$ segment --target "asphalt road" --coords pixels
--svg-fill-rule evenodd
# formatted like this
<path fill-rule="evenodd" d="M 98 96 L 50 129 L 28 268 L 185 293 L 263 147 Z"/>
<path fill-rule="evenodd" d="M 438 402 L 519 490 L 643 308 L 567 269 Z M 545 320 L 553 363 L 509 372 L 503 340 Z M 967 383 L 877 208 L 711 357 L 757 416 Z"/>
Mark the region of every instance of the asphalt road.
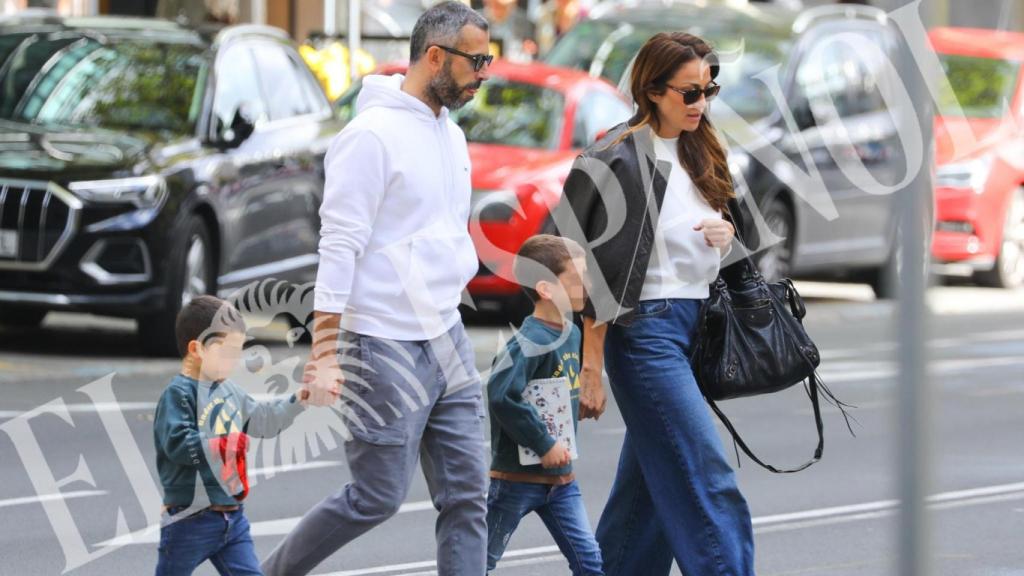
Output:
<path fill-rule="evenodd" d="M 131 323 L 56 313 L 38 331 L 0 331 L 0 560 L 1 575 L 72 574 L 152 574 L 156 553 L 156 533 L 145 529 L 154 516 L 153 494 L 158 494 L 151 436 L 152 406 L 178 363 L 141 357 Z M 896 437 L 905 429 L 897 419 L 895 397 L 899 349 L 892 334 L 896 305 L 872 300 L 864 286 L 799 285 L 809 300 L 808 327 L 823 352 L 823 378 L 842 399 L 857 406 L 854 439 L 835 410 L 827 410 L 825 459 L 802 474 L 770 475 L 746 460 L 737 473 L 755 518 L 758 575 L 876 576 L 896 573 Z M 934 575 L 1024 575 L 1024 402 L 1024 294 L 948 286 L 934 289 L 928 299 L 935 313 L 930 326 L 933 461 L 931 522 Z M 349 477 L 339 436 L 321 428 L 316 454 L 273 442 L 255 446 L 250 459 L 257 482 L 246 505 L 259 555 L 266 555 L 309 506 L 341 487 Z M 323 563 L 314 574 L 339 576 L 434 574 L 434 514 L 423 479 L 418 477 L 399 515 Z M 815 438 L 809 403 L 799 390 L 723 404 L 750 443 L 769 461 L 793 465 L 810 454 Z M 612 401 L 603 419 L 581 423 L 577 472 L 592 521 L 596 522 L 610 487 L 624 428 Z M 561 575 L 569 572 L 539 520 L 528 517 L 514 537 L 496 575 Z M 266 394 L 307 354 L 303 345 L 288 346 L 272 325 L 254 343 L 248 367 Z M 479 368 L 485 370 L 500 338 L 501 326 L 471 326 Z M 62 400 L 64 416 L 38 408 Z M 215 574 L 209 566 L 196 574 Z"/>

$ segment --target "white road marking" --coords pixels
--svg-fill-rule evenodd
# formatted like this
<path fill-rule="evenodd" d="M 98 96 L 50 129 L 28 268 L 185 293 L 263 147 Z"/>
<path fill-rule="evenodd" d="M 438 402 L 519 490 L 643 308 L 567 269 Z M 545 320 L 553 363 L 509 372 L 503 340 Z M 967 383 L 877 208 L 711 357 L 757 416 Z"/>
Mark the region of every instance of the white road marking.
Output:
<path fill-rule="evenodd" d="M 331 460 L 315 461 L 298 464 L 293 464 L 249 469 L 247 473 L 249 477 L 264 476 L 272 476 L 280 473 L 284 473 L 314 469 L 330 468 L 343 466 L 343 462 Z"/>
<path fill-rule="evenodd" d="M 896 514 L 898 500 L 884 500 L 870 503 L 815 509 L 791 513 L 771 515 L 754 518 L 753 523 L 756 533 L 768 533 L 829 524 L 876 519 Z M 941 493 L 927 499 L 933 509 L 943 509 L 1020 499 L 1024 498 L 1024 482 Z M 322 573 L 316 576 L 365 576 L 385 574 L 391 576 L 436 576 L 436 561 L 423 561 L 336 572 Z M 516 565 L 528 565 L 552 562 L 565 562 L 556 545 L 507 551 L 498 570 Z M 510 562 L 505 559 L 518 559 Z"/>
<path fill-rule="evenodd" d="M 0 500 L 0 508 L 29 504 L 39 503 L 56 500 L 66 500 L 106 495 L 109 492 L 98 490 L 83 490 L 81 491 L 72 491 L 64 493 L 48 494 L 39 496 L 23 497 Z"/>
<path fill-rule="evenodd" d="M 98 413 L 139 411 L 155 411 L 156 402 L 101 402 L 97 403 L 86 402 L 82 403 L 65 403 L 64 406 L 69 413 Z M 0 411 L 0 418 L 16 418 L 33 411 L 34 409 L 21 411 L 7 410 Z M 279 395 L 261 393 L 251 395 L 256 401 L 264 401 L 277 399 L 283 397 Z"/>

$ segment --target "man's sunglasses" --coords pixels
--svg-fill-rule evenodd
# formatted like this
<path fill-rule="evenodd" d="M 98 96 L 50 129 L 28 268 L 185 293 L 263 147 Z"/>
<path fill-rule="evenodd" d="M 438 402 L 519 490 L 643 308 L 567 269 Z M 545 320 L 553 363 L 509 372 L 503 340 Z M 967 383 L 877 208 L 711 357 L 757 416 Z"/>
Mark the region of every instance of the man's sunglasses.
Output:
<path fill-rule="evenodd" d="M 702 95 L 709 101 L 711 100 L 719 93 L 721 86 L 715 83 L 711 83 L 705 88 L 682 89 L 668 85 L 666 87 L 682 95 L 684 104 L 689 105 L 697 103 Z"/>
<path fill-rule="evenodd" d="M 435 46 L 447 52 L 466 58 L 472 62 L 474 71 L 479 71 L 492 63 L 494 56 L 487 54 L 471 54 L 449 47 L 435 44 L 430 47 Z"/>

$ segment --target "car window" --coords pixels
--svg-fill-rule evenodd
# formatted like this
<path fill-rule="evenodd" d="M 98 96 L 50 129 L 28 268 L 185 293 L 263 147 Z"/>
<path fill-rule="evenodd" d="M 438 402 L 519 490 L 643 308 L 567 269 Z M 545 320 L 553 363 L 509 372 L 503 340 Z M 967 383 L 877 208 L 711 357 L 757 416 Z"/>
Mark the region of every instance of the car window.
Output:
<path fill-rule="evenodd" d="M 877 31 L 858 30 L 854 31 L 865 45 L 880 48 L 857 51 L 849 50 L 849 43 L 833 41 L 836 32 L 853 32 L 838 29 L 829 34 L 822 34 L 810 46 L 797 66 L 793 95 L 789 100 L 798 123 L 805 127 L 809 125 L 821 125 L 833 119 L 843 119 L 886 110 L 885 103 L 879 88 L 879 81 L 885 73 L 886 57 L 884 50 L 884 37 Z"/>
<path fill-rule="evenodd" d="M 335 112 L 338 118 L 346 122 L 351 120 L 355 114 L 355 106 L 357 98 L 362 86 L 361 80 L 357 80 L 351 87 L 338 98 L 334 105 Z"/>
<path fill-rule="evenodd" d="M 574 120 L 572 147 L 577 148 L 583 148 L 596 141 L 600 133 L 628 119 L 632 112 L 631 107 L 615 96 L 610 94 L 598 92 L 591 92 L 582 98 L 577 107 Z"/>
<path fill-rule="evenodd" d="M 718 81 L 723 87 L 720 98 L 741 116 L 749 120 L 759 119 L 774 111 L 775 105 L 764 83 L 753 77 L 771 66 L 782 63 L 790 50 L 791 42 L 788 37 L 752 30 L 737 35 L 734 30 L 710 29 L 703 34 L 716 48 L 724 60 Z M 620 23 L 601 21 L 586 21 L 574 27 L 552 48 L 545 60 L 549 64 L 583 70 L 593 75 L 603 77 L 615 85 L 628 87 L 631 66 L 637 52 L 650 37 L 660 32 L 670 31 L 669 25 Z"/>
<path fill-rule="evenodd" d="M 977 118 L 1000 118 L 1006 115 L 1018 82 L 1020 63 L 996 59 L 973 57 L 949 54 L 939 54 L 939 58 L 950 85 L 950 89 L 943 92 L 939 98 L 938 107 L 939 114 L 946 116 L 961 116 Z"/>
<path fill-rule="evenodd" d="M 468 141 L 538 149 L 557 149 L 560 139 L 564 106 L 564 98 L 561 93 L 532 84 L 511 81 L 496 77 L 492 77 L 480 87 L 476 96 L 462 108 L 452 113 L 453 119 L 462 127 Z"/>
<path fill-rule="evenodd" d="M 194 133 L 196 123 L 206 66 L 202 46 L 185 43 L 166 43 L 118 38 L 101 41 L 88 35 L 63 31 L 59 33 L 0 34 L 0 56 L 4 59 L 0 72 L 0 118 L 16 121 L 71 126 L 145 130 L 185 134 Z"/>
<path fill-rule="evenodd" d="M 329 106 L 326 95 L 323 89 L 307 65 L 295 54 L 289 53 L 289 57 L 296 61 L 296 75 L 298 76 L 300 87 L 306 96 L 310 109 L 315 112 L 320 112 Z"/>
<path fill-rule="evenodd" d="M 553 65 L 581 70 L 589 72 L 594 59 L 599 49 L 611 32 L 617 28 L 614 24 L 606 21 L 590 20 L 577 24 L 556 43 L 544 58 L 545 62 Z"/>
<path fill-rule="evenodd" d="M 217 66 L 218 72 L 217 76 L 213 108 L 218 127 L 230 126 L 235 115 L 243 107 L 254 123 L 267 120 L 266 107 L 261 96 L 256 69 L 249 48 L 243 44 L 236 44 L 227 47 L 219 56 Z"/>
<path fill-rule="evenodd" d="M 533 84 L 510 81 L 493 75 L 488 81 L 482 84 L 475 97 L 462 108 L 451 113 L 451 117 L 463 130 L 468 142 L 498 144 L 517 147 L 545 149 L 557 149 L 562 131 L 565 98 L 561 93 Z M 362 84 L 358 82 L 337 100 L 334 106 L 338 118 L 347 121 L 355 116 L 355 106 Z"/>
<path fill-rule="evenodd" d="M 267 109 L 271 120 L 280 120 L 311 113 L 314 109 L 307 91 L 302 88 L 299 75 L 298 62 L 291 58 L 280 45 L 262 42 L 252 44 L 254 60 L 259 63 L 259 76 L 262 92 L 267 103 Z"/>

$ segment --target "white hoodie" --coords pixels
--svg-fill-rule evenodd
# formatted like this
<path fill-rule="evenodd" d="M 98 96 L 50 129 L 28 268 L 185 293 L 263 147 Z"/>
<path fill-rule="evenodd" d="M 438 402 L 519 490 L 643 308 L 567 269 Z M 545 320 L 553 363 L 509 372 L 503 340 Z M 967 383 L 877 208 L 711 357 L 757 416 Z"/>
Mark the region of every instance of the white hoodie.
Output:
<path fill-rule="evenodd" d="M 449 117 L 445 107 L 438 116 L 423 102 L 401 90 L 403 75 L 365 77 L 357 102 L 357 115 L 333 140 L 325 156 L 326 183 L 320 212 L 321 222 L 320 258 L 315 293 L 315 310 L 342 314 L 342 328 L 361 334 L 397 340 L 425 340 L 439 336 L 460 320 L 458 309 L 463 289 L 478 270 L 478 259 L 467 229 L 471 195 L 470 164 L 465 135 Z"/>

